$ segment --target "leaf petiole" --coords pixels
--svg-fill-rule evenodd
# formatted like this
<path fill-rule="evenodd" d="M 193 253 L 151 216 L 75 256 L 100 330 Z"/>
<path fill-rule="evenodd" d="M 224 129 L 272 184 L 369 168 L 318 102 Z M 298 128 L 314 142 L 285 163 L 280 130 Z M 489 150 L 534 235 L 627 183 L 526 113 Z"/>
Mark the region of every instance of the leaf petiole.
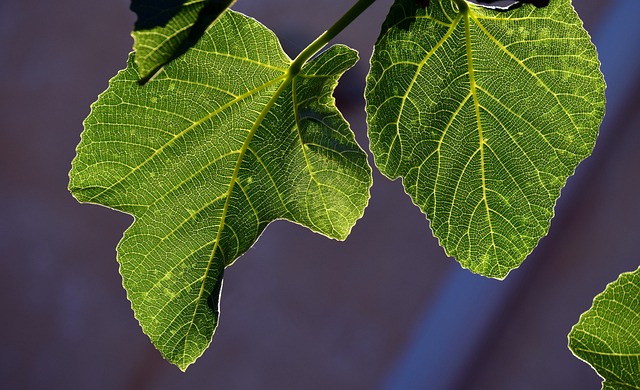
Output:
<path fill-rule="evenodd" d="M 298 74 L 304 64 L 308 60 L 330 42 L 335 37 L 350 24 L 372 4 L 377 0 L 359 0 L 333 25 L 310 44 L 296 57 L 289 68 L 288 75 L 291 78 Z"/>
<path fill-rule="evenodd" d="M 457 12 L 460 13 L 465 13 L 468 11 L 469 7 L 466 1 L 464 0 L 454 0 L 454 2 L 457 7 Z"/>

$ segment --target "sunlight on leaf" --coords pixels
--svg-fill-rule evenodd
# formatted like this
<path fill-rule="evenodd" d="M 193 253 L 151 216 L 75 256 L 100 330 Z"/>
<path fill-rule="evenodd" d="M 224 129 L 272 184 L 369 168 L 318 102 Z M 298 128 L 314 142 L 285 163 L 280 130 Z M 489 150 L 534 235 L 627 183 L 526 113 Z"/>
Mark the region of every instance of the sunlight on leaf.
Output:
<path fill-rule="evenodd" d="M 370 144 L 376 165 L 390 179 L 402 177 L 405 190 L 428 217 L 433 231 L 448 255 L 453 256 L 466 268 L 489 277 L 502 278 L 519 265 L 548 231 L 555 203 L 563 186 L 580 161 L 591 154 L 604 111 L 604 83 L 595 50 L 569 0 L 554 0 L 548 7 L 540 8 L 527 4 L 509 11 L 498 12 L 459 0 L 432 0 L 425 9 L 412 0 L 396 0 L 386 20 L 372 56 L 366 91 Z"/>
<path fill-rule="evenodd" d="M 605 379 L 603 383 L 603 389 L 607 390 L 630 389 L 640 389 L 640 268 L 634 272 L 624 273 L 614 282 L 608 285 L 604 292 L 595 297 L 592 307 L 586 312 L 582 314 L 578 323 L 573 327 L 569 336 L 569 347 L 573 354 L 593 367 L 600 376 Z"/>
<path fill-rule="evenodd" d="M 372 177 L 366 155 L 356 143 L 352 131 L 335 106 L 332 93 L 340 76 L 357 62 L 357 53 L 345 46 L 334 46 L 305 65 L 297 76 L 291 77 L 287 71 L 291 63 L 273 33 L 253 19 L 229 10 L 222 15 L 191 50 L 171 63 L 143 87 L 137 84 L 140 75 L 131 56 L 127 69 L 119 73 L 91 109 L 70 175 L 70 190 L 79 201 L 101 204 L 136 216 L 117 248 L 123 282 L 137 319 L 148 336 L 165 357 L 183 370 L 207 349 L 217 323 L 222 271 L 253 245 L 270 221 L 284 218 L 336 239 L 345 239 L 368 202 Z"/>

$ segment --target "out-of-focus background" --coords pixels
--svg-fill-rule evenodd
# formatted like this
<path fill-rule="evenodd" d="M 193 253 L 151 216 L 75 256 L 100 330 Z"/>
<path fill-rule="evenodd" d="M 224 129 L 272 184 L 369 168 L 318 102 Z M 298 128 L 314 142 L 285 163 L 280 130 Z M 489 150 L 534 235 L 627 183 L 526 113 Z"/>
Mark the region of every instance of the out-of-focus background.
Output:
<path fill-rule="evenodd" d="M 185 374 L 163 360 L 137 325 L 121 285 L 114 249 L 132 217 L 100 207 L 78 204 L 67 191 L 67 175 L 89 106 L 126 61 L 134 19 L 127 0 L 0 1 L 0 389 L 507 389 L 600 389 L 600 377 L 568 351 L 566 335 L 597 294 L 621 272 L 634 270 L 640 263 L 640 109 L 640 28 L 633 18 L 640 10 L 638 0 L 573 1 L 599 49 L 608 85 L 608 111 L 594 155 L 581 165 L 564 190 L 549 234 L 524 264 L 503 283 L 471 275 L 443 253 L 422 214 L 404 193 L 400 181 L 391 182 L 375 172 L 371 203 L 346 243 L 335 242 L 283 221 L 272 224 L 255 246 L 225 273 L 221 320 L 210 349 Z M 333 0 L 239 0 L 234 8 L 257 18 L 277 33 L 292 58 L 337 18 L 355 1 Z M 368 147 L 362 96 L 370 52 L 391 0 L 379 0 L 336 40 L 360 50 L 362 61 L 343 78 L 335 97 L 363 147 Z"/>

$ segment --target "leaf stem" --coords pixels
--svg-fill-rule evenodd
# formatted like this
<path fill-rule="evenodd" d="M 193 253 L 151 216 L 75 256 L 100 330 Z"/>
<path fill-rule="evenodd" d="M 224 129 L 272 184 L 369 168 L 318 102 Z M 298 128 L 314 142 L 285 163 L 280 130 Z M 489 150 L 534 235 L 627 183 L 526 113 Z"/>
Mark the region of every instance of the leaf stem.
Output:
<path fill-rule="evenodd" d="M 289 77 L 292 77 L 298 74 L 304 63 L 325 46 L 336 36 L 350 24 L 372 4 L 377 0 L 358 0 L 339 20 L 303 50 L 295 59 L 292 63 L 289 69 Z"/>
<path fill-rule="evenodd" d="M 468 3 L 464 0 L 455 0 L 455 2 L 458 8 L 458 12 L 460 13 L 467 14 L 465 13 L 469 10 L 469 6 Z"/>

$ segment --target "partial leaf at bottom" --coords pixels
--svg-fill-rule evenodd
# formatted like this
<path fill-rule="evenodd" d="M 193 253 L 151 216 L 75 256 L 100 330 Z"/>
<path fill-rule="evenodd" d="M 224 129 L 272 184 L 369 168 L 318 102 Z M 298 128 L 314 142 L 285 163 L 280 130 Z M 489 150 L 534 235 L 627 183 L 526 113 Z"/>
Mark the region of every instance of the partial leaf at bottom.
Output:
<path fill-rule="evenodd" d="M 604 292 L 595 297 L 592 307 L 581 315 L 579 322 L 573 327 L 569 336 L 569 348 L 576 356 L 593 367 L 604 380 L 603 385 L 603 390 L 617 390 L 640 389 L 640 269 L 633 272 L 621 274 L 615 282 L 608 285 Z"/>
<path fill-rule="evenodd" d="M 331 94 L 341 74 L 356 63 L 357 53 L 344 46 L 334 46 L 305 65 L 297 76 L 291 77 L 287 71 L 292 61 L 284 54 L 275 35 L 255 20 L 229 10 L 221 16 L 190 51 L 168 65 L 144 87 L 137 84 L 140 75 L 131 56 L 128 68 L 117 75 L 91 109 L 70 175 L 70 190 L 79 201 L 101 204 L 136 216 L 117 249 L 125 288 L 141 327 L 164 356 L 183 370 L 206 350 L 217 323 L 219 294 L 223 270 L 253 245 L 266 226 L 275 219 L 288 219 L 334 239 L 345 239 L 368 202 L 372 176 L 365 154 L 356 143 L 352 131 L 335 106 Z"/>

